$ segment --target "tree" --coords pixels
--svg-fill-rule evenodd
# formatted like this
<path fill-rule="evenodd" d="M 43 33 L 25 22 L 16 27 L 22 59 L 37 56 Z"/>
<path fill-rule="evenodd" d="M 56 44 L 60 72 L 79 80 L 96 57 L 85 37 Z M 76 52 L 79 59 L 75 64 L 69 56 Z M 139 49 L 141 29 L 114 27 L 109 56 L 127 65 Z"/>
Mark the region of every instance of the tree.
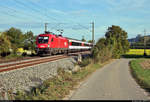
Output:
<path fill-rule="evenodd" d="M 106 46 L 106 39 L 104 38 L 100 38 L 96 44 L 96 45 L 100 51 L 102 49 Z"/>
<path fill-rule="evenodd" d="M 104 62 L 108 60 L 112 57 L 112 52 L 109 45 L 108 46 L 105 38 L 100 38 L 92 50 L 92 54 L 95 62 L 99 61 L 103 63 Z"/>
<path fill-rule="evenodd" d="M 100 55 L 100 51 L 102 51 L 105 46 L 105 38 L 100 38 L 92 50 L 92 54 L 95 61 L 95 62 L 99 61 L 101 56 Z"/>
<path fill-rule="evenodd" d="M 121 54 L 123 54 L 128 51 L 129 47 L 129 43 L 127 39 L 127 33 L 118 26 L 111 25 L 113 26 L 111 27 L 109 27 L 105 35 L 105 38 L 101 38 L 97 41 L 96 45 L 92 48 L 92 54 L 94 61 L 95 62 L 99 61 L 103 63 L 104 62 L 110 59 L 111 58 L 119 58 Z"/>
<path fill-rule="evenodd" d="M 7 54 L 10 50 L 11 46 L 11 45 L 10 41 L 9 41 L 7 36 L 6 36 L 5 32 L 4 32 L 0 34 L 0 54 L 3 55 Z"/>
<path fill-rule="evenodd" d="M 24 36 L 24 49 L 31 50 L 31 51 L 35 50 L 35 46 L 36 36 L 35 37 L 32 31 L 29 31 L 25 33 Z"/>
<path fill-rule="evenodd" d="M 105 35 L 106 39 L 107 46 L 108 45 L 112 46 L 111 47 L 112 50 L 113 48 L 113 57 L 115 58 L 119 58 L 121 54 L 123 54 L 129 50 L 129 43 L 127 39 L 127 32 L 126 32 L 121 28 L 118 26 L 112 25 L 112 27 L 109 27 Z"/>
<path fill-rule="evenodd" d="M 32 31 L 27 31 L 24 35 L 26 39 L 32 39 L 34 36 Z"/>
<path fill-rule="evenodd" d="M 17 48 L 22 47 L 23 46 L 23 42 L 24 38 L 22 33 L 20 29 L 17 29 L 12 27 L 11 29 L 10 27 L 10 29 L 6 31 L 6 35 L 7 35 L 9 40 L 10 40 L 12 47 L 13 53 L 16 54 Z"/>
<path fill-rule="evenodd" d="M 86 42 L 86 39 L 85 41 L 84 36 L 82 36 L 82 40 L 80 41 Z"/>
<path fill-rule="evenodd" d="M 89 40 L 88 43 L 92 43 L 92 40 Z"/>

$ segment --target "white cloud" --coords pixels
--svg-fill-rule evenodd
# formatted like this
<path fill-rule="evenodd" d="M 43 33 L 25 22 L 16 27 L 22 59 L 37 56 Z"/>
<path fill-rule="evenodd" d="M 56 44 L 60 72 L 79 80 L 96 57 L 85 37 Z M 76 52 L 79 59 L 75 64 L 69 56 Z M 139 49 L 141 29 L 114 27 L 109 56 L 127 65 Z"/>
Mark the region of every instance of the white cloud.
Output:
<path fill-rule="evenodd" d="M 71 11 L 69 14 L 73 15 L 71 14 L 75 15 L 79 15 L 78 16 L 84 15 L 88 13 L 88 10 L 80 9 L 82 10 Z"/>
<path fill-rule="evenodd" d="M 106 1 L 110 6 L 110 8 L 112 11 L 115 10 L 121 11 L 126 10 L 124 11 L 135 10 L 144 9 L 145 5 L 146 7 L 147 5 L 148 0 L 106 0 Z"/>
<path fill-rule="evenodd" d="M 28 0 L 35 3 L 39 3 L 40 1 L 44 1 L 42 0 Z"/>
<path fill-rule="evenodd" d="M 57 14 L 61 14 L 66 15 L 67 13 L 60 10 L 54 9 L 52 9 L 49 11 Z"/>

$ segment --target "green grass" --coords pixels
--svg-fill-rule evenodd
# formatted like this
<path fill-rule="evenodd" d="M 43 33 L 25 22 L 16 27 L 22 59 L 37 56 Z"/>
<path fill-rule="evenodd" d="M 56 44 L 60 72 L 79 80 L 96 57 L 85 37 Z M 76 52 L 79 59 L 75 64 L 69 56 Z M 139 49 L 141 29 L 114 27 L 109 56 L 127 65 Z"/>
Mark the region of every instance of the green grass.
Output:
<path fill-rule="evenodd" d="M 87 58 L 85 59 L 80 63 L 79 64 L 80 67 L 84 67 L 88 65 L 90 62 L 90 58 Z"/>
<path fill-rule="evenodd" d="M 143 69 L 140 64 L 140 62 L 144 61 L 144 59 L 136 59 L 138 60 L 134 60 L 130 61 L 131 72 L 133 76 L 140 85 L 140 86 L 148 91 L 150 91 L 150 70 L 148 69 Z"/>
<path fill-rule="evenodd" d="M 8 61 L 13 60 L 22 59 L 24 56 L 12 54 L 9 55 L 5 57 L 0 57 L 0 61 Z"/>
<path fill-rule="evenodd" d="M 6 55 L 5 59 L 18 58 L 24 57 L 20 55 L 11 54 L 7 56 Z"/>
<path fill-rule="evenodd" d="M 0 62 L 1 60 L 4 61 L 16 60 L 20 60 L 24 58 L 25 57 L 29 57 L 29 55 L 25 56 L 15 54 L 11 54 L 5 57 L 0 57 Z"/>
<path fill-rule="evenodd" d="M 64 98 L 65 96 L 69 94 L 70 90 L 74 89 L 74 86 L 78 84 L 78 83 L 84 79 L 89 75 L 99 68 L 100 68 L 102 64 L 98 63 L 94 64 L 93 63 L 90 59 L 88 62 L 89 62 L 87 65 L 87 61 L 83 62 L 83 63 L 86 63 L 86 67 L 85 64 L 83 64 L 84 66 L 83 68 L 76 72 L 70 73 L 69 73 L 61 69 L 58 70 L 58 75 L 45 81 L 44 82 L 42 85 L 37 88 L 31 89 L 33 90 L 29 93 L 28 94 L 23 92 L 18 91 L 16 96 L 15 97 L 16 100 L 60 100 Z"/>

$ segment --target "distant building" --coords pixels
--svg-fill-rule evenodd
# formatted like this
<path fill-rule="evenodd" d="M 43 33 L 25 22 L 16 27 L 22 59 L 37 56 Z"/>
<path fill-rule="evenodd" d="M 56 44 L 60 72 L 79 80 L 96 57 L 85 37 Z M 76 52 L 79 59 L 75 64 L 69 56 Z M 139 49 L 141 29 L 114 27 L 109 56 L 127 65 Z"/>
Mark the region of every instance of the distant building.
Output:
<path fill-rule="evenodd" d="M 137 38 L 133 38 L 129 39 L 128 40 L 130 44 L 132 43 L 139 42 L 141 37 L 142 38 L 145 36 L 141 36 L 140 34 L 135 37 Z M 149 40 L 150 39 L 150 35 L 146 35 L 146 39 Z"/>
<path fill-rule="evenodd" d="M 128 39 L 129 43 L 132 43 L 140 41 L 139 40 L 142 36 L 140 34 L 135 37 L 137 38 L 134 38 Z"/>

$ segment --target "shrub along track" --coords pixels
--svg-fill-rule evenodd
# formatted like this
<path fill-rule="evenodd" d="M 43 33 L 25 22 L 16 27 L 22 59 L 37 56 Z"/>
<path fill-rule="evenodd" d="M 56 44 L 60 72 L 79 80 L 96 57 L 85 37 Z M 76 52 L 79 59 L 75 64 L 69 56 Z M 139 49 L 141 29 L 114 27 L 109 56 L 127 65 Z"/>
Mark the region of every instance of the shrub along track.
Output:
<path fill-rule="evenodd" d="M 11 62 L 13 62 L 23 60 L 36 59 L 41 57 L 37 56 L 31 56 L 33 57 L 29 56 L 25 56 L 25 57 L 16 58 L 10 59 L 0 59 L 0 64 Z"/>

